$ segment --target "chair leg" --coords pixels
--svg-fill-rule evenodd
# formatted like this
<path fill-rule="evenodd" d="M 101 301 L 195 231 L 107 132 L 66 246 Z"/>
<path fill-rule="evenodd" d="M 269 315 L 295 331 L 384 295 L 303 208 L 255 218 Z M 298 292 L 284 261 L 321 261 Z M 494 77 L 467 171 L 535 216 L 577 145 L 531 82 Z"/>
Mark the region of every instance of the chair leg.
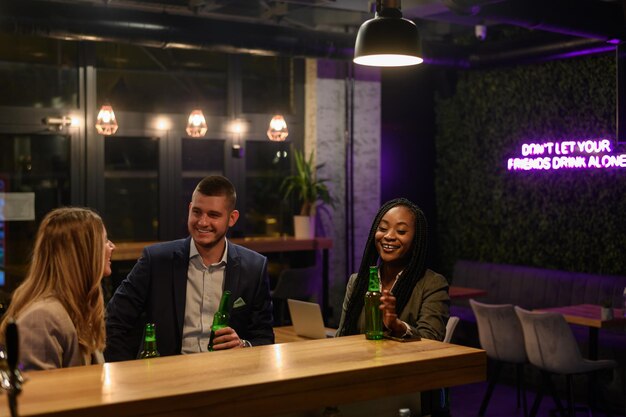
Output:
<path fill-rule="evenodd" d="M 544 373 L 545 380 L 554 402 L 558 410 L 561 414 L 562 416 L 566 416 L 567 415 L 565 409 L 562 404 L 557 394 L 557 392 L 553 382 L 549 373 L 542 371 L 543 375 Z"/>
<path fill-rule="evenodd" d="M 502 363 L 498 361 L 494 361 L 495 368 L 492 373 L 488 386 L 487 390 L 484 397 L 479 410 L 478 415 L 480 417 L 484 416 L 486 409 L 490 399 L 493 392 L 501 370 Z"/>
<path fill-rule="evenodd" d="M 568 413 L 569 417 L 575 417 L 574 397 L 573 392 L 572 375 L 566 375 L 566 388 L 567 392 L 568 408 Z"/>
<path fill-rule="evenodd" d="M 591 374 L 586 375 L 589 379 L 589 385 L 595 379 L 595 384 L 593 384 L 589 394 L 591 398 L 589 399 L 588 404 L 588 413 L 589 417 L 593 417 L 593 411 L 602 411 L 606 417 L 612 417 L 613 415 L 611 409 L 606 400 L 605 394 L 599 383 L 599 376 L 595 377 L 597 378 L 591 378 Z"/>
<path fill-rule="evenodd" d="M 526 391 L 524 381 L 524 364 L 520 363 L 521 364 L 516 364 L 517 388 L 517 407 L 520 408 L 520 394 L 521 392 L 521 397 L 524 417 L 528 417 L 527 403 L 526 398 Z"/>
<path fill-rule="evenodd" d="M 539 388 L 532 406 L 529 415 L 529 417 L 536 417 L 539 407 L 543 398 L 545 386 L 545 377 L 543 372 L 542 371 L 541 375 Z"/>
<path fill-rule="evenodd" d="M 520 405 L 521 400 L 520 395 L 520 385 L 521 377 L 519 365 L 518 363 L 516 366 L 516 394 L 517 404 L 517 408 L 520 408 L 521 403 Z"/>

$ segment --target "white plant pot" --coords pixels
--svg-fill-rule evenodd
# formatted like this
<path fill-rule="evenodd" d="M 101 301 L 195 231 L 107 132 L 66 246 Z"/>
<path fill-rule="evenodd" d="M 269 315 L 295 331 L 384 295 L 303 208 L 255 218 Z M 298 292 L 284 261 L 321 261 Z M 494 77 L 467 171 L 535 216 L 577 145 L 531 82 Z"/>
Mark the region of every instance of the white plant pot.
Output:
<path fill-rule="evenodd" d="M 601 310 L 601 320 L 611 320 L 614 318 L 613 315 L 613 309 L 611 308 L 602 307 Z"/>
<path fill-rule="evenodd" d="M 296 239 L 311 239 L 315 237 L 315 217 L 310 216 L 294 215 L 294 235 Z"/>

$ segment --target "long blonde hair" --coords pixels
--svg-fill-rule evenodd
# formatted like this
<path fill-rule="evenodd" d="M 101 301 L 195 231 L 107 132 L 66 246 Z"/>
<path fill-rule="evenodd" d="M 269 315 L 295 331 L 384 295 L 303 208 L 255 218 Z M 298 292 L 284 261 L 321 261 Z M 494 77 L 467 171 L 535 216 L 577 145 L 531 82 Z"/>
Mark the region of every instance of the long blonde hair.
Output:
<path fill-rule="evenodd" d="M 0 336 L 3 340 L 8 318 L 18 318 L 23 311 L 36 301 L 49 297 L 57 298 L 67 311 L 76 329 L 78 336 L 78 342 L 83 353 L 90 354 L 97 350 L 103 350 L 105 343 L 104 305 L 101 283 L 105 267 L 104 260 L 105 231 L 101 217 L 90 209 L 70 207 L 56 209 L 48 213 L 41 222 L 38 230 L 31 261 L 26 278 L 14 292 L 10 304 L 0 325 Z"/>

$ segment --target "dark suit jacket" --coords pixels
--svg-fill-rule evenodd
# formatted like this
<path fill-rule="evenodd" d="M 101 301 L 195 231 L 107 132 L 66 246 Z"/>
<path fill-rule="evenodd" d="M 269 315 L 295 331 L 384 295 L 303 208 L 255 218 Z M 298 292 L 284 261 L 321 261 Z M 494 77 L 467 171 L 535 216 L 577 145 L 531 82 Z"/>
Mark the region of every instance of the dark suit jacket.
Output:
<path fill-rule="evenodd" d="M 181 350 L 191 237 L 184 239 L 152 245 L 145 248 L 141 256 L 127 277 L 119 286 L 107 306 L 106 317 L 107 340 L 105 354 L 106 361 L 115 361 L 135 359 L 141 347 L 141 340 L 136 329 L 143 326 L 146 321 L 156 323 L 157 349 L 162 356 L 180 354 Z M 231 305 L 229 325 L 236 331 L 240 338 L 250 341 L 253 345 L 274 344 L 272 308 L 267 271 L 267 261 L 266 257 L 238 245 L 228 242 L 228 252 L 224 283 L 224 289 L 232 292 L 231 299 L 233 303 L 241 298 L 246 304 L 236 308 Z"/>

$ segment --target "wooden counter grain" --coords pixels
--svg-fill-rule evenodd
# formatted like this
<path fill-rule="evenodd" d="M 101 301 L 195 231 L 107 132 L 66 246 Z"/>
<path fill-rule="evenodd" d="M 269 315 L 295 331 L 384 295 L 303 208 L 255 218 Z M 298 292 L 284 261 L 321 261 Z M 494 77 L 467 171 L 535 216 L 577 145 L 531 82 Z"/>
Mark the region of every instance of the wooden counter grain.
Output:
<path fill-rule="evenodd" d="M 338 404 L 483 381 L 486 373 L 486 354 L 481 350 L 426 340 L 404 343 L 387 340 L 369 342 L 361 335 L 347 337 L 271 345 L 223 352 L 214 352 L 27 373 L 28 379 L 18 400 L 19 416 L 33 416 L 197 416 L 220 415 L 264 416 L 323 407 L 329 404 Z M 7 396 L 0 397 L 0 416 L 8 416 Z"/>

